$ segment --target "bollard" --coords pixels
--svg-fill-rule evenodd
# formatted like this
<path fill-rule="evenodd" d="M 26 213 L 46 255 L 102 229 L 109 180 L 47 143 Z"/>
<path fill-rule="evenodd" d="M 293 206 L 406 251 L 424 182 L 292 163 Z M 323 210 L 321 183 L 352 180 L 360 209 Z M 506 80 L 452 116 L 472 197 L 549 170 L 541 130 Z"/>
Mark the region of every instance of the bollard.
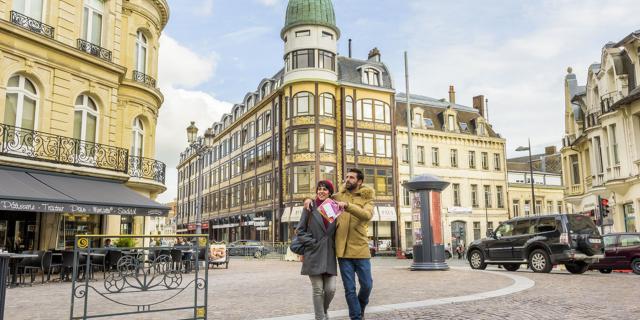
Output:
<path fill-rule="evenodd" d="M 6 253 L 0 253 L 0 320 L 4 319 L 5 302 L 7 285 L 7 279 L 9 275 L 9 264 L 10 254 Z"/>

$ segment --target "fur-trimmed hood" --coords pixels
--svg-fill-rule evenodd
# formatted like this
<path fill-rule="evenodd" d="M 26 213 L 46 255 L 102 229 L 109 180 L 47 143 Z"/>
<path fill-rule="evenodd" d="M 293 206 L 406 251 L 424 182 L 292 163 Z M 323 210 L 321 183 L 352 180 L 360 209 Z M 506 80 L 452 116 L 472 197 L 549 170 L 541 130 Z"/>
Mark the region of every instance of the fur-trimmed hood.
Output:
<path fill-rule="evenodd" d="M 363 184 L 358 190 L 354 192 L 354 195 L 359 196 L 366 200 L 371 200 L 374 198 L 374 194 L 375 194 L 373 189 Z M 345 184 L 342 184 L 340 189 L 340 193 L 347 193 L 348 191 L 346 188 Z"/>

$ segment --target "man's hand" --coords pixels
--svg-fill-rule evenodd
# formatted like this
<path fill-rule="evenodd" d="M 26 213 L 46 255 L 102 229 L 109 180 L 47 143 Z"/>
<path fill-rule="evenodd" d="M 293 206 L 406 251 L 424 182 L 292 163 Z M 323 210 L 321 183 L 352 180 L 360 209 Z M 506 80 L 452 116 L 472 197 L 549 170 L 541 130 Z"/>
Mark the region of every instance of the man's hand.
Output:
<path fill-rule="evenodd" d="M 344 202 L 337 202 L 337 203 L 340 208 L 340 209 L 345 210 L 346 210 L 346 209 L 349 205 L 348 203 Z"/>
<path fill-rule="evenodd" d="M 313 201 L 312 199 L 306 199 L 304 202 L 304 207 L 305 209 L 310 211 L 311 209 L 311 205 Z"/>

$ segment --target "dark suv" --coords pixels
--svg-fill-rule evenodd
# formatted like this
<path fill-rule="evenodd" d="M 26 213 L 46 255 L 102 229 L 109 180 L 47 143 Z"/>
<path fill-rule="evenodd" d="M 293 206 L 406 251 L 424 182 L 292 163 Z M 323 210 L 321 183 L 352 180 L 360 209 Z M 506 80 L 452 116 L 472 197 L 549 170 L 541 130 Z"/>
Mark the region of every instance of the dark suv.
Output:
<path fill-rule="evenodd" d="M 588 216 L 568 214 L 560 214 L 558 215 L 534 216 L 512 219 L 500 224 L 495 231 L 491 231 L 488 238 L 477 240 L 470 244 L 468 250 L 468 258 L 470 265 L 473 269 L 485 269 L 488 263 L 502 265 L 506 270 L 515 271 L 519 269 L 521 264 L 527 264 L 534 272 L 547 273 L 552 270 L 553 265 L 563 264 L 570 273 L 581 274 L 588 270 L 589 266 L 604 257 L 602 239 L 595 224 Z"/>

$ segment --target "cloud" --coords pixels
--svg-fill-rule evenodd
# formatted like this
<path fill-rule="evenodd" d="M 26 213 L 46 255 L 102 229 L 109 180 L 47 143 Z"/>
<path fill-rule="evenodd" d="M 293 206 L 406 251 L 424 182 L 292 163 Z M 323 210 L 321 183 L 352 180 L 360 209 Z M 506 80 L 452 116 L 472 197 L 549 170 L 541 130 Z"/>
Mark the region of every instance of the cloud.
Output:
<path fill-rule="evenodd" d="M 200 56 L 190 49 L 180 44 L 170 36 L 163 34 L 160 39 L 159 66 L 159 78 L 158 82 L 161 87 L 170 87 L 193 88 L 209 80 L 214 74 L 216 69 L 218 58 L 216 54 L 212 53 L 206 57 Z"/>
<path fill-rule="evenodd" d="M 265 6 L 270 7 L 274 7 L 278 6 L 282 4 L 282 0 L 258 0 L 258 4 L 259 3 Z"/>
<path fill-rule="evenodd" d="M 210 16 L 213 14 L 214 6 L 214 0 L 203 0 L 200 5 L 194 5 L 193 8 L 193 14 L 200 16 Z"/>
<path fill-rule="evenodd" d="M 236 43 L 240 43 L 249 42 L 264 35 L 271 33 L 272 29 L 270 27 L 258 26 L 253 27 L 249 27 L 225 34 L 222 36 L 223 40 L 232 41 Z"/>

